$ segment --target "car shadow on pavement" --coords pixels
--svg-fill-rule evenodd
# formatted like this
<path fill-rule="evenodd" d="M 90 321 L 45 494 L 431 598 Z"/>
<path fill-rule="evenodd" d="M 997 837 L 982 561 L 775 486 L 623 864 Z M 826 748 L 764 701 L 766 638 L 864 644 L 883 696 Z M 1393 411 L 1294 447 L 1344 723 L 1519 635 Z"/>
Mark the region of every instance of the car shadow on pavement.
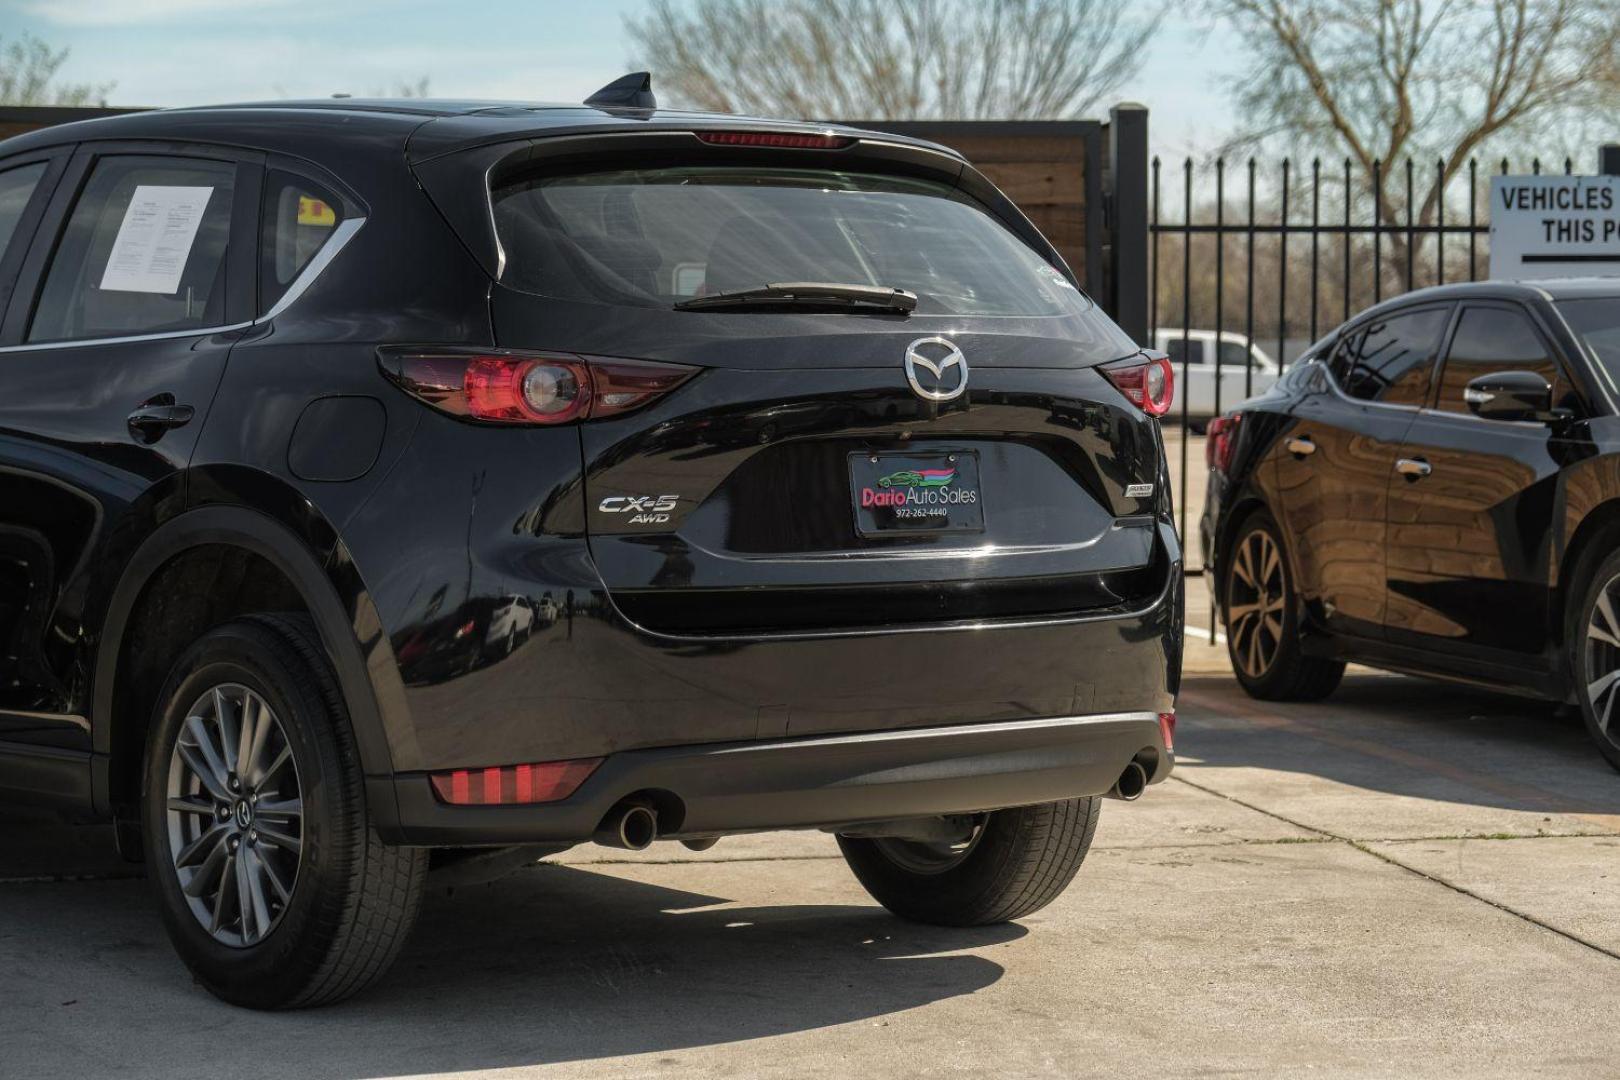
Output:
<path fill-rule="evenodd" d="M 571 867 L 544 864 L 491 884 L 430 895 L 413 936 L 394 971 L 362 997 L 329 1009 L 279 1014 L 254 1013 L 221 1004 L 191 982 L 170 949 L 143 882 L 109 881 L 0 885 L 0 964 L 18 972 L 0 992 L 0 1039 L 18 1076 L 83 1076 L 118 1062 L 121 1075 L 230 1077 L 273 1060 L 275 1075 L 374 1077 L 522 1066 L 681 1050 L 859 1022 L 879 1024 L 890 1014 L 983 989 L 1002 977 L 1001 964 L 962 951 L 1010 942 L 1027 933 L 1020 925 L 948 930 L 905 923 L 874 907 L 835 904 L 738 908 L 723 898 Z M 747 863 L 752 887 L 781 880 L 772 868 L 798 863 Z M 845 873 L 840 864 L 827 860 L 827 873 Z"/>
<path fill-rule="evenodd" d="M 1183 722 L 1176 749 L 1206 768 L 1236 767 L 1308 774 L 1351 786 L 1402 796 L 1545 814 L 1620 815 L 1620 779 L 1589 738 L 1577 713 L 1547 703 L 1414 677 L 1350 674 L 1328 700 L 1312 703 L 1282 703 L 1251 700 L 1232 679 L 1196 678 L 1187 680 L 1178 706 Z"/>

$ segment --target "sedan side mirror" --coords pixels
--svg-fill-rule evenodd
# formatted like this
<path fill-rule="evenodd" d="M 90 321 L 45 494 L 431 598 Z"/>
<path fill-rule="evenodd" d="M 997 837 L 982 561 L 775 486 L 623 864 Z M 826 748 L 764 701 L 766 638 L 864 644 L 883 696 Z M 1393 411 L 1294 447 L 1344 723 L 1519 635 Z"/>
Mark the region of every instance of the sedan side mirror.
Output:
<path fill-rule="evenodd" d="M 1508 371 L 1482 375 L 1470 381 L 1464 389 L 1463 397 L 1473 414 L 1486 419 L 1509 421 L 1545 421 L 1553 418 L 1551 384 L 1539 374 L 1529 371 Z"/>

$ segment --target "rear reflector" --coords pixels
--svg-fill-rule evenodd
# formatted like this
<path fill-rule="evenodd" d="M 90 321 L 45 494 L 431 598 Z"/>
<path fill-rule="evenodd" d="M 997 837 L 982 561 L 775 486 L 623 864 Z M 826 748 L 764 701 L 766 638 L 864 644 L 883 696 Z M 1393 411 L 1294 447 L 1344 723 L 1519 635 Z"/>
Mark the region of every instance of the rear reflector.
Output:
<path fill-rule="evenodd" d="M 437 772 L 430 775 L 430 781 L 438 798 L 448 804 L 462 806 L 489 805 L 523 805 L 558 801 L 571 796 L 600 764 L 601 757 L 562 761 Z"/>
<path fill-rule="evenodd" d="M 1174 734 L 1176 722 L 1176 715 L 1173 711 L 1166 713 L 1159 713 L 1158 718 L 1165 749 L 1174 752 Z"/>
<path fill-rule="evenodd" d="M 856 140 L 848 137 L 824 134 L 714 131 L 695 132 L 698 139 L 708 144 L 796 149 L 841 149 L 852 144 Z"/>
<path fill-rule="evenodd" d="M 1129 400 L 1149 416 L 1160 417 L 1169 412 L 1173 401 L 1174 382 L 1173 369 L 1167 355 L 1151 350 L 1143 350 L 1141 354 L 1103 365 L 1098 370 Z"/>
<path fill-rule="evenodd" d="M 1206 465 L 1224 474 L 1228 472 L 1232 453 L 1242 416 L 1241 413 L 1212 418 L 1206 429 Z"/>
<path fill-rule="evenodd" d="M 639 408 L 680 385 L 698 372 L 693 367 L 644 361 L 446 347 L 385 347 L 379 351 L 379 364 L 386 377 L 414 396 L 444 413 L 475 420 L 503 424 L 550 425 L 615 416 Z"/>

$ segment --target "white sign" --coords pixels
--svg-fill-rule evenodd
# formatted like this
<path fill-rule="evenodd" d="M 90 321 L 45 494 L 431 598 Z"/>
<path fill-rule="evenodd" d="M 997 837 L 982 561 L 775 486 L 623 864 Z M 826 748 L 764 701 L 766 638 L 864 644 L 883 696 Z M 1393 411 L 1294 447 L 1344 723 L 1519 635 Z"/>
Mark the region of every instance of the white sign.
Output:
<path fill-rule="evenodd" d="M 1490 195 L 1490 278 L 1516 280 L 1559 277 L 1620 275 L 1620 176 L 1500 176 L 1492 176 Z"/>
<path fill-rule="evenodd" d="M 103 290 L 169 294 L 177 294 L 184 269 L 213 187 L 138 185 L 135 190 L 111 250 L 100 286 Z"/>

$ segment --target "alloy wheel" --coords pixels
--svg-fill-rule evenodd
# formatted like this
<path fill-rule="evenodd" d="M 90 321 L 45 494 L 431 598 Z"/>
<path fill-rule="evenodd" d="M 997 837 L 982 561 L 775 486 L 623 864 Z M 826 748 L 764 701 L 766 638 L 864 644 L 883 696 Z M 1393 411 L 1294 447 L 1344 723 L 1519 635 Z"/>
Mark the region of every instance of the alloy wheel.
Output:
<path fill-rule="evenodd" d="M 241 684 L 225 683 L 206 690 L 188 710 L 171 755 L 167 791 L 167 822 L 173 868 L 191 912 L 217 942 L 237 948 L 258 944 L 275 928 L 290 902 L 302 860 L 303 810 L 298 770 L 290 744 L 273 710 L 259 694 Z"/>
<path fill-rule="evenodd" d="M 1586 629 L 1584 645 L 1584 677 L 1588 702 L 1599 734 L 1612 743 L 1620 743 L 1620 720 L 1615 720 L 1616 699 L 1620 694 L 1620 618 L 1616 615 L 1620 607 L 1620 575 L 1607 581 L 1598 592 Z"/>
<path fill-rule="evenodd" d="M 1280 548 L 1267 529 L 1255 529 L 1245 537 L 1235 556 L 1229 585 L 1227 608 L 1228 634 L 1233 654 L 1249 677 L 1258 679 L 1270 670 L 1282 642 L 1285 586 Z"/>

